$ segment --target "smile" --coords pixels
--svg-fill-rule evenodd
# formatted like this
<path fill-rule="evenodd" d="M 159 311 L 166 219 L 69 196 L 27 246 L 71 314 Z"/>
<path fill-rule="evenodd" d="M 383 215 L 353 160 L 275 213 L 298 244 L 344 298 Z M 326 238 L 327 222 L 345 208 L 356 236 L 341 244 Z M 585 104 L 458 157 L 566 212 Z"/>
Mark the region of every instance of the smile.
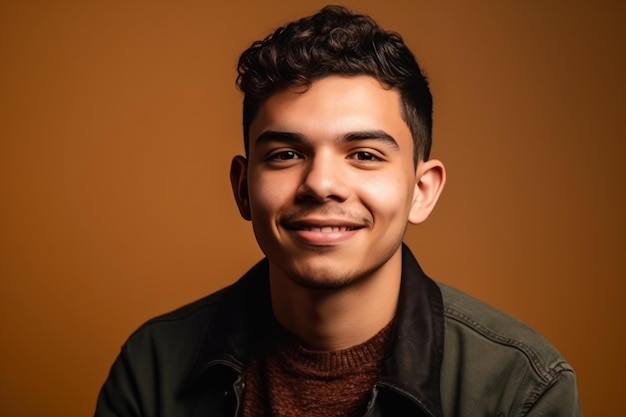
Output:
<path fill-rule="evenodd" d="M 294 228 L 294 230 L 299 230 L 313 232 L 323 233 L 344 232 L 358 229 L 356 227 L 340 226 L 309 226 L 311 227 L 306 227 Z"/>
<path fill-rule="evenodd" d="M 323 247 L 335 246 L 350 240 L 354 236 L 365 226 L 343 220 L 334 220 L 308 219 L 306 220 L 300 220 L 283 223 L 283 226 L 296 241 L 307 246 Z"/>

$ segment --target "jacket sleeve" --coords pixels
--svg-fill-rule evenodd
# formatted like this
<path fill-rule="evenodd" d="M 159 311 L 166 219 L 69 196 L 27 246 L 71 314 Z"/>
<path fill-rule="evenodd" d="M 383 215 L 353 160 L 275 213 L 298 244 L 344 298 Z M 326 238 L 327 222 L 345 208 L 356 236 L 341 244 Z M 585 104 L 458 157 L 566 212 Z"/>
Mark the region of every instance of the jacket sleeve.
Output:
<path fill-rule="evenodd" d="M 140 409 L 136 378 L 129 361 L 126 347 L 125 345 L 113 364 L 108 377 L 103 386 L 99 394 L 96 406 L 94 417 L 140 417 L 143 415 Z"/>
<path fill-rule="evenodd" d="M 574 371 L 562 371 L 552 384 L 546 389 L 522 416 L 527 417 L 582 417 L 582 412 L 579 400 Z"/>

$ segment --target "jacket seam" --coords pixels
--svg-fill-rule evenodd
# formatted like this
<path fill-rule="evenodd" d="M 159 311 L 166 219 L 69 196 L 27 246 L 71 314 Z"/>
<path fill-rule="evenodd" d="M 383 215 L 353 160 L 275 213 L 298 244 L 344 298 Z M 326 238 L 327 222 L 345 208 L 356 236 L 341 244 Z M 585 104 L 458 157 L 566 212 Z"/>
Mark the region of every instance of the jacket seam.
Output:
<path fill-rule="evenodd" d="M 539 357 L 536 351 L 526 344 L 518 340 L 503 336 L 492 331 L 469 316 L 449 307 L 445 307 L 445 315 L 449 318 L 465 325 L 486 338 L 498 344 L 515 348 L 526 356 L 533 368 L 543 381 L 543 385 L 549 385 L 559 373 L 564 370 L 570 370 L 566 367 L 567 363 L 563 360 L 557 361 L 554 365 L 547 367 Z"/>
<path fill-rule="evenodd" d="M 574 373 L 572 369 L 563 368 L 561 363 L 557 363 L 556 367 L 559 369 L 554 369 L 554 374 L 552 379 L 548 383 L 539 385 L 536 389 L 532 391 L 528 398 L 524 403 L 520 410 L 518 415 L 522 417 L 526 416 L 532 408 L 537 402 L 550 388 L 556 384 L 563 374 L 567 372 Z"/>

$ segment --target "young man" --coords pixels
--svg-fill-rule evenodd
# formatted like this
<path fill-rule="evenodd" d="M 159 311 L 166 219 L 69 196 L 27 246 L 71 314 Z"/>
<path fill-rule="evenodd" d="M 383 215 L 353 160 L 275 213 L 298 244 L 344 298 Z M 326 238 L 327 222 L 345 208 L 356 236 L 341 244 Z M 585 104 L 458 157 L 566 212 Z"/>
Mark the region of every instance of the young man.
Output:
<path fill-rule="evenodd" d="M 243 121 L 246 156 L 234 157 L 230 173 L 233 190 L 242 218 L 251 221 L 258 242 L 266 257 L 232 286 L 144 325 L 124 345 L 98 400 L 96 416 L 431 416 L 580 416 L 574 373 L 565 360 L 540 336 L 522 324 L 469 297 L 426 277 L 402 240 L 408 223 L 421 224 L 433 209 L 446 179 L 443 163 L 430 158 L 432 100 L 427 83 L 414 57 L 397 34 L 383 31 L 371 19 L 337 7 L 330 7 L 279 29 L 265 40 L 254 43 L 240 58 L 238 85 L 244 93 Z"/>

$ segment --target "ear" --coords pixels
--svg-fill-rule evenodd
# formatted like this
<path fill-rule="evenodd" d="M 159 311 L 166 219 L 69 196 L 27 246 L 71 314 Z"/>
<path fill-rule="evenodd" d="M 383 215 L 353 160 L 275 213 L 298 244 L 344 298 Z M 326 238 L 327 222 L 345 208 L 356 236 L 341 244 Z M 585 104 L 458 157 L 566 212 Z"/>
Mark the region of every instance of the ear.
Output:
<path fill-rule="evenodd" d="M 233 158 L 231 162 L 230 176 L 231 186 L 235 200 L 241 215 L 246 220 L 251 220 L 251 216 L 248 192 L 247 167 L 248 162 L 246 158 L 238 155 Z"/>
<path fill-rule="evenodd" d="M 446 178 L 445 167 L 439 160 L 428 160 L 420 163 L 416 171 L 416 183 L 412 206 L 409 215 L 409 222 L 415 224 L 419 224 L 425 221 L 433 210 L 444 187 Z"/>

